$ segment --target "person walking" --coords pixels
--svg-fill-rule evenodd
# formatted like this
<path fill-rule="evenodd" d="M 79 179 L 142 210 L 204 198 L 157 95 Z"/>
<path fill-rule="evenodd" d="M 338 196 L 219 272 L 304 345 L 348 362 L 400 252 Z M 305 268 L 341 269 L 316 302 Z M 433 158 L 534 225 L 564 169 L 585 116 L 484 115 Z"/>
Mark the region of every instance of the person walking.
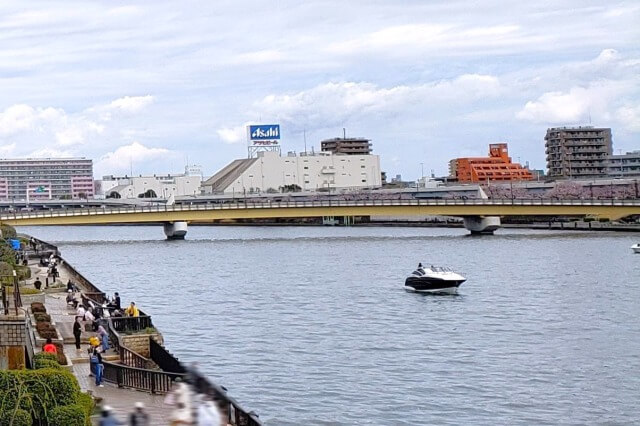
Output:
<path fill-rule="evenodd" d="M 101 355 L 95 347 L 90 358 L 90 363 L 94 373 L 95 377 L 95 382 L 96 386 L 103 387 L 102 382 L 104 367 Z"/>
<path fill-rule="evenodd" d="M 109 348 L 109 337 L 108 333 L 102 324 L 100 324 L 97 330 L 97 334 L 100 340 L 102 348 L 103 353 L 107 351 Z"/>
<path fill-rule="evenodd" d="M 51 338 L 47 338 L 46 341 L 46 343 L 43 348 L 43 352 L 48 353 L 57 354 L 57 350 L 56 346 L 52 343 L 52 339 Z"/>
<path fill-rule="evenodd" d="M 175 388 L 169 393 L 165 399 L 164 403 L 175 407 L 172 412 L 170 418 L 170 426 L 193 425 L 192 403 L 191 392 L 188 385 L 177 378 L 175 381 Z"/>
<path fill-rule="evenodd" d="M 136 402 L 134 406 L 134 411 L 130 414 L 129 419 L 129 426 L 150 426 L 149 416 L 144 409 L 144 404 L 141 402 Z"/>
<path fill-rule="evenodd" d="M 80 345 L 80 339 L 82 331 L 82 328 L 81 323 L 82 317 L 76 316 L 75 321 L 73 327 L 73 334 L 75 338 L 75 342 L 76 350 L 80 350 L 81 346 Z"/>
<path fill-rule="evenodd" d="M 99 426 L 117 426 L 124 424 L 114 417 L 111 407 L 106 404 L 102 409 L 101 416 L 99 422 Z"/>
<path fill-rule="evenodd" d="M 39 277 L 36 277 L 36 279 L 33 284 L 36 289 L 39 290 L 40 290 L 42 286 L 42 282 L 40 281 Z"/>

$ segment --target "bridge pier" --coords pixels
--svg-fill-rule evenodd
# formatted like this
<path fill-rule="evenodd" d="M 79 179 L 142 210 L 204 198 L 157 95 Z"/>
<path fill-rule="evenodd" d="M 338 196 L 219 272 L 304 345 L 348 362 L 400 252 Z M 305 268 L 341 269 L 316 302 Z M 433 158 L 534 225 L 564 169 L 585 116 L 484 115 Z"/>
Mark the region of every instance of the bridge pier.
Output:
<path fill-rule="evenodd" d="M 164 232 L 168 240 L 183 240 L 187 232 L 187 222 L 183 221 L 177 221 L 175 222 L 168 222 L 164 223 L 163 228 L 164 228 Z"/>
<path fill-rule="evenodd" d="M 495 230 L 501 227 L 501 222 L 499 216 L 464 216 L 463 219 L 464 223 L 464 227 L 470 231 L 472 235 L 488 234 L 491 235 L 493 234 Z"/>

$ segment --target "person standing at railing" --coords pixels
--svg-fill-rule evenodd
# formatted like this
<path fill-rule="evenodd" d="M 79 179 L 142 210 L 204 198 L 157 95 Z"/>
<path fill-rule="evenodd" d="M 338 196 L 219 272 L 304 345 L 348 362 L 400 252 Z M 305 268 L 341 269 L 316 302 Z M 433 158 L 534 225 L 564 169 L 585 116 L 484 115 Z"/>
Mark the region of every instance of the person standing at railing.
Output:
<path fill-rule="evenodd" d="M 109 344 L 108 342 L 109 338 L 108 333 L 102 324 L 100 324 L 97 330 L 97 334 L 100 339 L 103 353 L 106 352 L 109 348 Z"/>
<path fill-rule="evenodd" d="M 135 317 L 139 317 L 139 309 L 136 307 L 135 302 L 132 301 L 129 307 L 126 308 L 125 313 L 126 316 Z"/>

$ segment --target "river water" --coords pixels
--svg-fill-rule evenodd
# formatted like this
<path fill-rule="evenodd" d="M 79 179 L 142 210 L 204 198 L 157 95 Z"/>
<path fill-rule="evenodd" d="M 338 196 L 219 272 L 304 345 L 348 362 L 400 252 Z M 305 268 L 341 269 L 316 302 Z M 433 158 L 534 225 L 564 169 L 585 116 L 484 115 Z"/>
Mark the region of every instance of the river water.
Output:
<path fill-rule="evenodd" d="M 621 233 L 500 230 L 494 237 L 469 237 L 464 230 L 419 228 L 225 227 L 190 227 L 187 241 L 166 241 L 159 226 L 124 227 L 23 227 L 18 229 L 58 245 L 64 257 L 105 292 L 120 291 L 124 304 L 134 299 L 164 334 L 168 348 L 183 361 L 197 360 L 201 369 L 270 425 L 337 424 L 409 425 L 420 424 L 639 424 L 640 416 L 640 257 L 629 250 L 639 235 Z M 403 281 L 419 262 L 450 266 L 468 278 L 457 296 L 436 296 L 404 292 Z"/>

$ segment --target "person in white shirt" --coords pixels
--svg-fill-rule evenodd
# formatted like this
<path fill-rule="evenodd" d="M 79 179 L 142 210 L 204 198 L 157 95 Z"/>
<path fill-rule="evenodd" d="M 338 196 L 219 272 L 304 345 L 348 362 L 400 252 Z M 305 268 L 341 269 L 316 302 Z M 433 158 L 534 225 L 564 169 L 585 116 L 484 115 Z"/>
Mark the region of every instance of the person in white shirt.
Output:
<path fill-rule="evenodd" d="M 79 305 L 76 311 L 76 315 L 77 317 L 81 317 L 82 320 L 84 320 L 85 312 L 86 312 L 83 306 L 81 305 Z"/>
<path fill-rule="evenodd" d="M 197 415 L 197 426 L 221 426 L 221 415 L 217 406 L 213 400 L 209 397 L 205 395 L 198 408 Z"/>

